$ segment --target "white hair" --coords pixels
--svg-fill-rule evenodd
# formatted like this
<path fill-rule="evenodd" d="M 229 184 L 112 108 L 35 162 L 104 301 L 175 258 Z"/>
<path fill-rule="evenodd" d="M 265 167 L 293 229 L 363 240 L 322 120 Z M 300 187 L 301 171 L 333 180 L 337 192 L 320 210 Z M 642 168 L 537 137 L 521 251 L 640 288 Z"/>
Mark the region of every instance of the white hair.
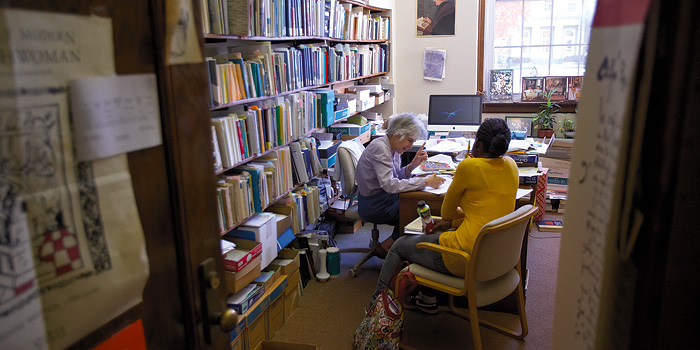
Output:
<path fill-rule="evenodd" d="M 387 135 L 395 135 L 399 136 L 401 140 L 407 137 L 411 137 L 415 140 L 427 138 L 427 132 L 422 122 L 415 113 L 407 112 L 392 115 L 389 120 L 389 124 L 387 130 Z"/>

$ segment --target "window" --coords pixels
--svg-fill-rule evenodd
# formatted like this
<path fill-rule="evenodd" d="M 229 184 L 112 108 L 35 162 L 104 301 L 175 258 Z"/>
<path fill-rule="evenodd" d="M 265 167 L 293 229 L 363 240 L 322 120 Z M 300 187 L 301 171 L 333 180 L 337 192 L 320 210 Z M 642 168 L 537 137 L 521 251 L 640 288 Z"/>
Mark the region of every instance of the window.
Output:
<path fill-rule="evenodd" d="M 483 73 L 485 83 L 490 69 L 513 69 L 514 87 L 513 85 L 514 99 L 518 99 L 523 76 L 569 76 L 584 75 L 592 22 L 597 0 L 485 0 Z"/>

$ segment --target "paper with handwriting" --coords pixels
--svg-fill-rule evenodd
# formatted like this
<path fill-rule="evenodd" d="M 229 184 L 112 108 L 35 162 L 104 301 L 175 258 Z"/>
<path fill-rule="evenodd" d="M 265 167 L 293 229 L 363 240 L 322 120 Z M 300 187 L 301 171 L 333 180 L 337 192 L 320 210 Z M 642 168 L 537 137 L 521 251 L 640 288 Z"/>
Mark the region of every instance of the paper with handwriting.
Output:
<path fill-rule="evenodd" d="M 622 174 L 626 168 L 627 141 L 629 137 L 629 125 L 632 113 L 631 103 L 636 82 L 634 80 L 644 28 L 643 24 L 649 1 L 635 2 L 626 0 L 616 4 L 606 1 L 599 1 L 592 31 L 585 78 L 586 82 L 577 114 L 577 131 L 573 154 L 571 175 L 569 179 L 568 206 L 565 216 L 566 225 L 563 229 L 559 263 L 555 306 L 553 349 L 587 349 L 600 348 L 606 341 L 611 300 L 613 296 L 611 285 L 618 266 L 616 242 L 619 234 L 617 227 L 620 217 L 620 204 L 623 193 Z M 633 12 L 620 10 L 618 6 L 624 9 L 636 7 Z"/>

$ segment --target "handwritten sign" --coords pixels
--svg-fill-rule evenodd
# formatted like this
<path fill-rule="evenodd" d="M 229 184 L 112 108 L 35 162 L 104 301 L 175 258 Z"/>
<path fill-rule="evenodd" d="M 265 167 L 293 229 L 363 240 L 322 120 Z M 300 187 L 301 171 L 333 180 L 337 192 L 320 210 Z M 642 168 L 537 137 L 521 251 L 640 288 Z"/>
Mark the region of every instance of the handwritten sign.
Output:
<path fill-rule="evenodd" d="M 122 76 L 81 78 L 71 81 L 71 99 L 75 131 L 76 149 L 78 160 L 84 161 L 98 159 L 162 144 L 158 95 L 155 74 L 139 74 Z"/>
<path fill-rule="evenodd" d="M 623 191 L 622 174 L 626 168 L 627 143 L 635 82 L 633 78 L 637 64 L 644 27 L 642 23 L 650 2 L 622 1 L 623 4 L 600 0 L 591 36 L 584 88 L 577 116 L 577 133 L 572 160 L 572 169 L 569 181 L 569 207 L 565 216 L 566 225 L 562 237 L 557 286 L 554 326 L 553 348 L 580 349 L 592 349 L 605 342 L 605 331 L 599 331 L 607 326 L 606 318 L 614 294 L 611 287 L 611 279 L 618 269 L 617 256 L 619 240 L 618 223 Z M 629 12 L 608 10 L 613 7 L 637 6 L 632 19 Z"/>

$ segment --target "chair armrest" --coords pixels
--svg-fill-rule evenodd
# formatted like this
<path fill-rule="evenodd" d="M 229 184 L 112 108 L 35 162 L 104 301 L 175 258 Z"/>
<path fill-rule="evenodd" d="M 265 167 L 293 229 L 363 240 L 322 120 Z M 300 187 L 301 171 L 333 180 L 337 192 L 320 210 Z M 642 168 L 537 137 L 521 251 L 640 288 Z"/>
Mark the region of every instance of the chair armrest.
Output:
<path fill-rule="evenodd" d="M 466 261 L 465 263 L 468 264 L 470 260 L 470 254 L 463 251 L 447 247 L 432 243 L 424 242 L 419 242 L 416 246 L 422 249 L 427 249 L 446 254 L 453 255 Z"/>

